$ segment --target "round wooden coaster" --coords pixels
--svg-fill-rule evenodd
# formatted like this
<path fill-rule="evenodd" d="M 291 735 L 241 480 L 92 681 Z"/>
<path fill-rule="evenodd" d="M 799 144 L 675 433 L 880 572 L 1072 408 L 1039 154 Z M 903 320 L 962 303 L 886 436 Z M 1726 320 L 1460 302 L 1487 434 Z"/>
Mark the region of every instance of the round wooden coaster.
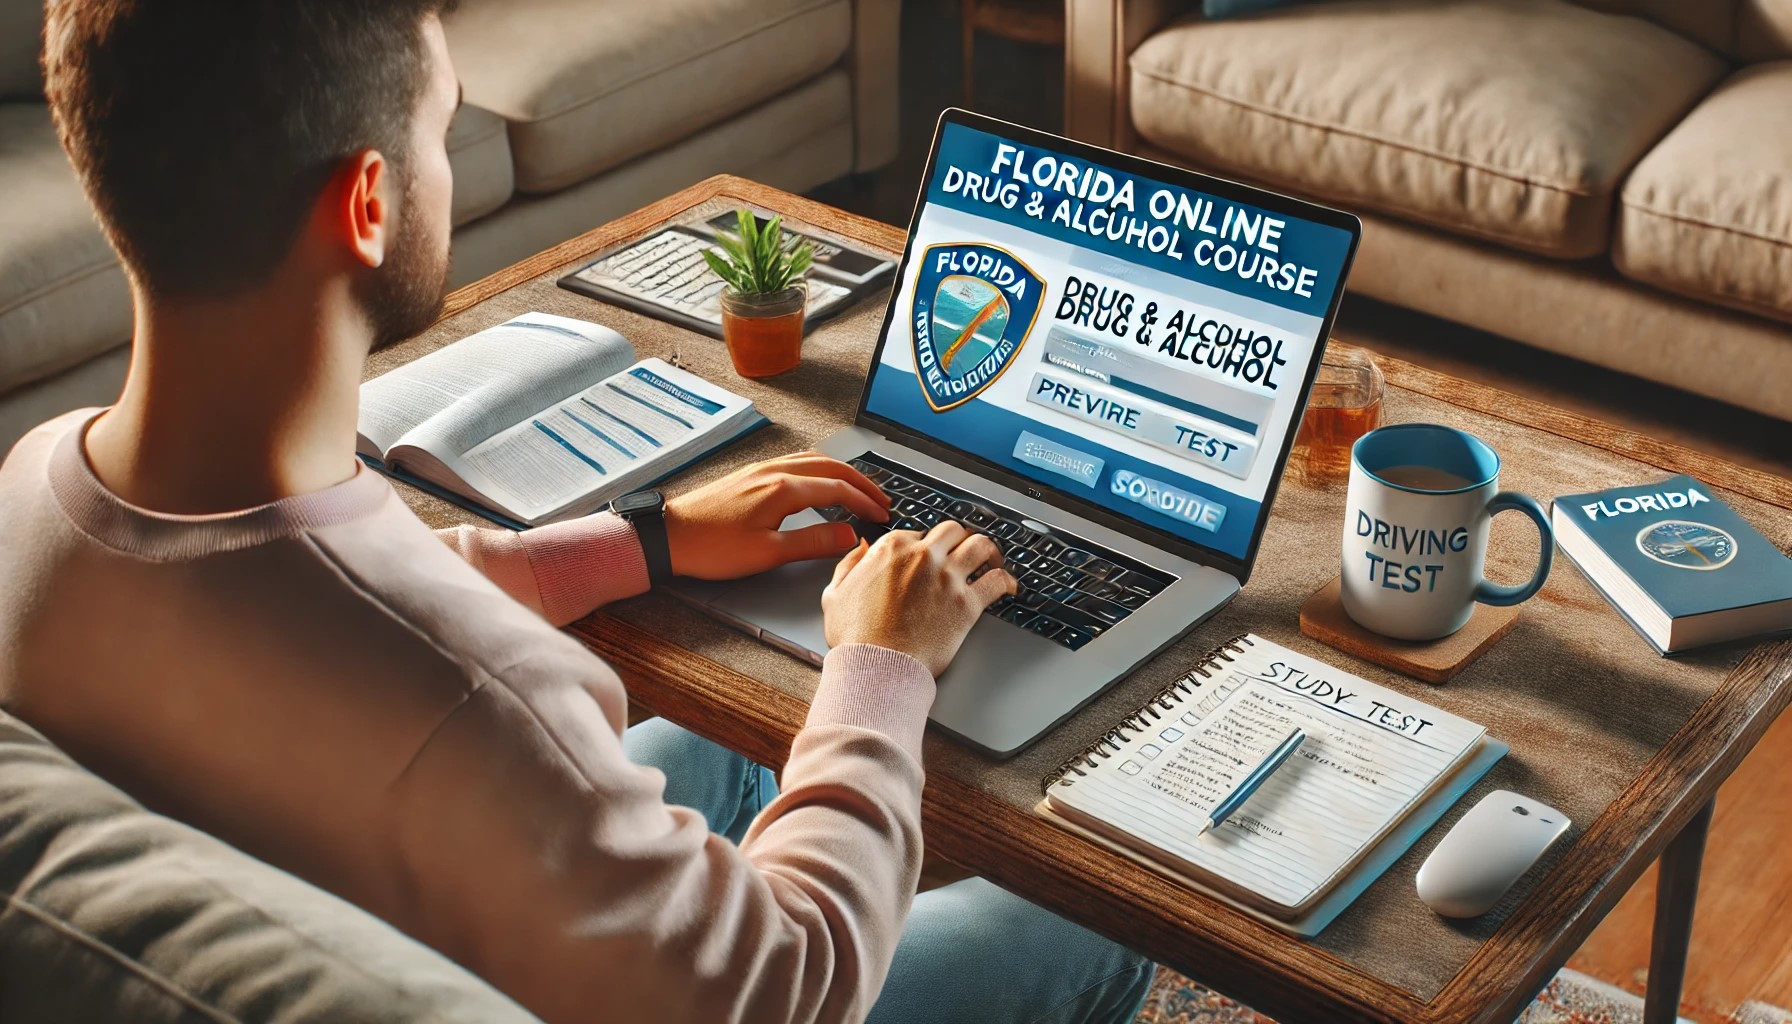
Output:
<path fill-rule="evenodd" d="M 1430 683 L 1443 683 L 1451 679 L 1513 628 L 1519 617 L 1519 606 L 1497 607 L 1478 603 L 1469 621 L 1454 634 L 1434 641 L 1406 641 L 1381 636 L 1357 624 L 1344 610 L 1340 601 L 1341 579 L 1334 578 L 1304 601 L 1299 613 L 1300 632 L 1350 654 Z"/>

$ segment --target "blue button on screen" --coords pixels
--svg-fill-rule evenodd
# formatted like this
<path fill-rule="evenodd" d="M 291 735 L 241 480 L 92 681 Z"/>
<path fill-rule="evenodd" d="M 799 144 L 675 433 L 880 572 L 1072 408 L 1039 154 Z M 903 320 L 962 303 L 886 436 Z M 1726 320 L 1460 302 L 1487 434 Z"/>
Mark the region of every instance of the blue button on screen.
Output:
<path fill-rule="evenodd" d="M 1091 488 L 1095 486 L 1105 463 L 1104 458 L 1096 457 L 1023 430 L 1019 434 L 1013 457 L 1024 463 L 1059 474 Z"/>
<path fill-rule="evenodd" d="M 1135 502 L 1152 510 L 1212 532 L 1217 532 L 1226 514 L 1224 505 L 1154 479 L 1125 470 L 1116 470 L 1110 481 L 1110 490 L 1116 496 Z"/>

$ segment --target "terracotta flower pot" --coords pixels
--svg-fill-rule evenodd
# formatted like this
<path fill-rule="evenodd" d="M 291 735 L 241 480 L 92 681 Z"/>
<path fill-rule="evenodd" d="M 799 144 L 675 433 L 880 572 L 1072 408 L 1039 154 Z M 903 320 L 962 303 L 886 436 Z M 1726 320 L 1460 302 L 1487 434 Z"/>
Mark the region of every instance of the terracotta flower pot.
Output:
<path fill-rule="evenodd" d="M 770 295 L 745 295 L 726 289 L 721 298 L 723 336 L 736 372 L 746 378 L 768 377 L 793 369 L 800 363 L 806 304 L 806 284 L 799 284 Z"/>

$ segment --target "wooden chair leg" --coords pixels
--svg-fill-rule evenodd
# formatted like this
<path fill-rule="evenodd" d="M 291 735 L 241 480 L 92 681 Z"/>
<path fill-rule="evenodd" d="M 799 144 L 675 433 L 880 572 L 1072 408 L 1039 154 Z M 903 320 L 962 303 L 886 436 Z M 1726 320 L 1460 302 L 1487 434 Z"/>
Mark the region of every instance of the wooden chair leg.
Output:
<path fill-rule="evenodd" d="M 1674 1024 L 1678 1019 L 1704 850 L 1714 807 L 1714 800 L 1703 806 L 1664 850 L 1659 859 L 1656 901 L 1644 1012 L 1644 1024 Z"/>

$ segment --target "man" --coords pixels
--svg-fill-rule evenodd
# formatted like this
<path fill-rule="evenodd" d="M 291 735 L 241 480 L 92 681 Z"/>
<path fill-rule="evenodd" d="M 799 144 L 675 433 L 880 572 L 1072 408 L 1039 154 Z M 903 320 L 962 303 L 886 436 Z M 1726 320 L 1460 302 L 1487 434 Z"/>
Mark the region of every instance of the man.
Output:
<path fill-rule="evenodd" d="M 66 149 L 132 281 L 136 314 L 131 374 L 116 406 L 66 415 L 33 431 L 0 466 L 0 511 L 14 540 L 0 554 L 0 700 L 92 766 L 156 806 L 357 902 L 463 963 L 547 1020 L 1131 1020 L 1151 973 L 1138 957 L 974 879 L 912 899 L 920 858 L 920 740 L 934 683 L 983 607 L 1014 587 L 991 542 L 953 523 L 860 546 L 838 523 L 778 533 L 786 513 L 836 502 L 881 520 L 889 499 L 850 466 L 809 453 L 773 460 L 671 500 L 663 514 L 672 569 L 698 577 L 736 577 L 790 560 L 843 555 L 824 603 L 832 652 L 777 794 L 767 771 L 661 722 L 626 731 L 625 694 L 612 670 L 554 628 L 648 585 L 641 539 L 610 514 L 518 534 L 467 528 L 432 536 L 383 480 L 353 460 L 358 386 L 369 350 L 424 328 L 439 312 L 447 261 L 451 181 L 444 141 L 459 93 L 438 17 L 443 0 L 53 0 L 46 28 L 47 91 Z"/>

